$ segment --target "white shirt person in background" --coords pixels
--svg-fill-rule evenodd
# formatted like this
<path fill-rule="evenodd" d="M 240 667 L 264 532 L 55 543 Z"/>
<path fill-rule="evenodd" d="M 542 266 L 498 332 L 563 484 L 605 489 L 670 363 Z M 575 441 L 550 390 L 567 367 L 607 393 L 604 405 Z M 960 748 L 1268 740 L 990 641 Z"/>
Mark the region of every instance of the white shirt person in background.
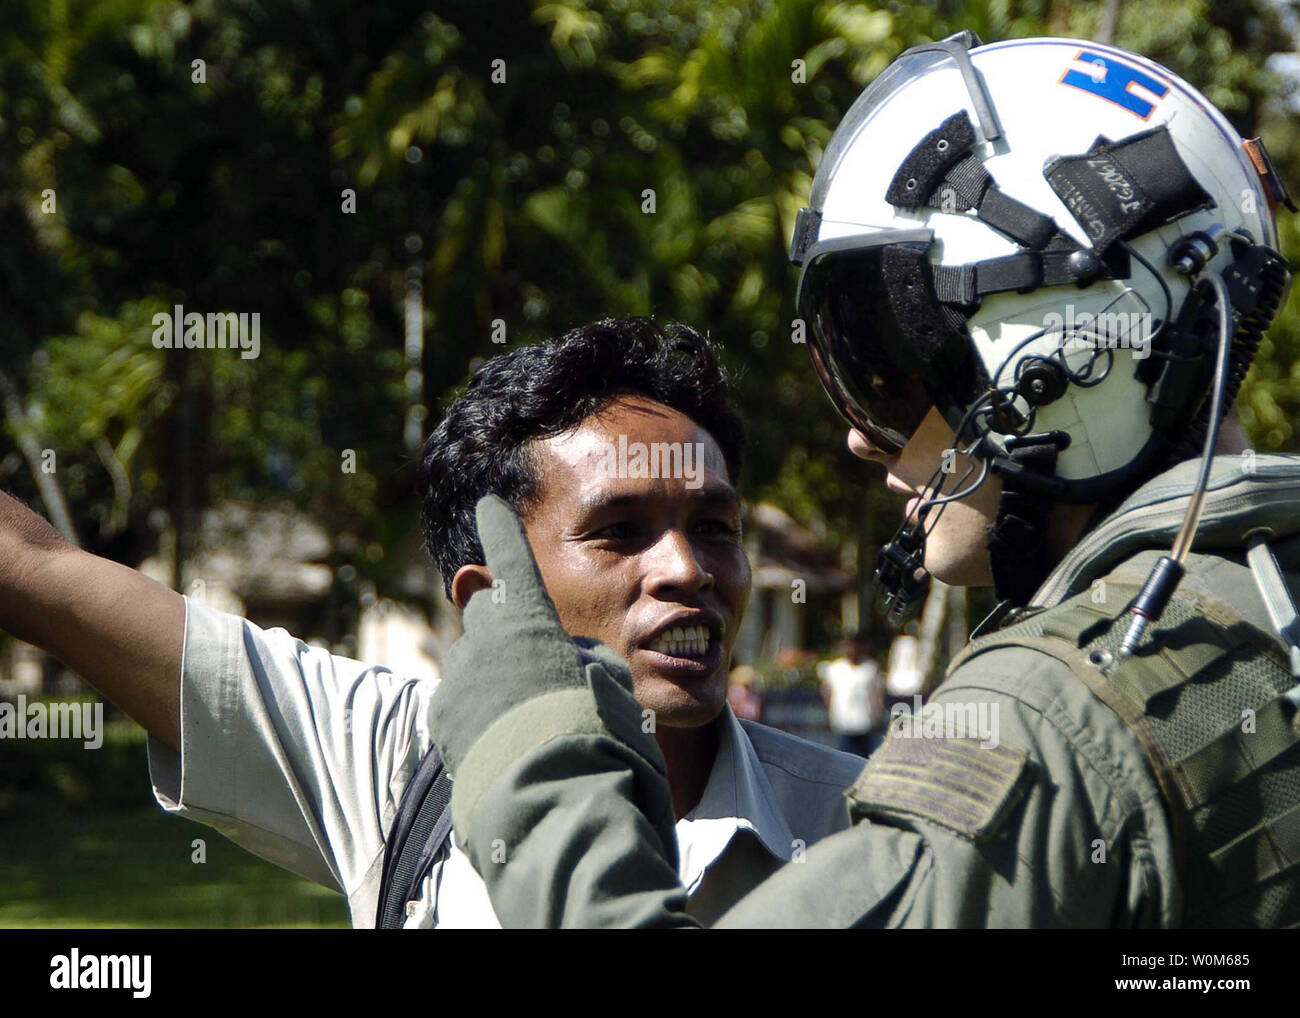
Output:
<path fill-rule="evenodd" d="M 823 700 L 827 705 L 830 730 L 836 738 L 836 744 L 841 750 L 865 756 L 878 744 L 885 721 L 884 686 L 878 665 L 871 655 L 871 643 L 865 636 L 855 635 L 841 642 L 838 658 L 818 663 L 817 673 L 822 685 Z"/>

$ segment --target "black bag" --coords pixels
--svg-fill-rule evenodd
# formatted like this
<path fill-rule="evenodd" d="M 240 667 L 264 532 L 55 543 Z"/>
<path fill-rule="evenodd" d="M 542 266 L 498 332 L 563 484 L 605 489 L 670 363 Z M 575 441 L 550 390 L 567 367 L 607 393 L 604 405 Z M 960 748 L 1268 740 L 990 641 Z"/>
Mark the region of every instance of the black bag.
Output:
<path fill-rule="evenodd" d="M 417 897 L 420 885 L 435 863 L 448 852 L 452 825 L 450 803 L 452 784 L 436 746 L 431 746 L 404 792 L 387 841 L 375 925 L 376 929 L 401 929 L 406 917 L 407 903 Z"/>

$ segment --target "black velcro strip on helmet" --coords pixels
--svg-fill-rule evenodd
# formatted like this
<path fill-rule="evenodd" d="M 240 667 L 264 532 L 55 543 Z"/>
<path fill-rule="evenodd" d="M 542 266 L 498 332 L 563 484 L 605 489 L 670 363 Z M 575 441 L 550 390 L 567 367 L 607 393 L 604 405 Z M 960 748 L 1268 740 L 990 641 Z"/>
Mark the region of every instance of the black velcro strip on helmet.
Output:
<path fill-rule="evenodd" d="M 1087 233 L 1095 249 L 1103 252 L 1118 240 L 1139 236 L 1182 216 L 1216 205 L 1207 192 L 1197 183 L 1176 151 L 1166 126 L 1161 126 L 1114 143 L 1100 136 L 1086 154 L 1048 159 L 1043 171 L 1048 182 Z"/>
<path fill-rule="evenodd" d="M 895 207 L 916 208 L 928 204 L 931 195 L 951 168 L 963 159 L 976 141 L 975 131 L 966 112 L 962 110 L 946 119 L 939 127 L 928 134 L 917 144 L 904 160 L 892 181 L 886 195 L 886 200 Z"/>
<path fill-rule="evenodd" d="M 895 319 L 915 351 L 917 362 L 925 376 L 925 387 L 941 411 L 970 404 L 990 383 L 982 363 L 975 357 L 967 336 L 953 325 L 952 317 L 936 299 L 935 280 L 925 251 L 894 244 L 885 250 L 881 266 Z"/>
<path fill-rule="evenodd" d="M 993 182 L 991 177 L 979 159 L 972 155 L 967 155 L 951 167 L 928 200 L 930 206 L 948 211 L 964 210 L 979 206 Z"/>
<path fill-rule="evenodd" d="M 932 269 L 935 283 L 935 290 L 938 300 L 944 303 L 971 306 L 979 303 L 979 295 L 976 289 L 976 262 L 953 266 L 937 266 Z"/>
<path fill-rule="evenodd" d="M 967 112 L 960 110 L 923 138 L 907 156 L 891 182 L 885 198 L 897 208 L 917 208 L 925 206 L 952 213 L 974 208 L 979 218 L 1023 246 L 1033 249 L 1043 248 L 1057 232 L 1055 223 L 1047 216 L 1009 197 L 998 188 L 980 160 L 968 153 L 977 140 Z"/>
<path fill-rule="evenodd" d="M 816 242 L 820 228 L 822 216 L 819 211 L 808 208 L 803 208 L 798 213 L 792 238 L 789 258 L 792 263 L 798 266 L 802 266 L 808 249 Z"/>
<path fill-rule="evenodd" d="M 1057 226 L 1051 218 L 1010 197 L 995 187 L 990 187 L 986 191 L 977 211 L 979 218 L 1027 248 L 1038 250 L 1045 246 L 1057 232 Z"/>
<path fill-rule="evenodd" d="M 1056 224 L 1047 216 L 1008 196 L 998 188 L 980 160 L 968 154 L 950 169 L 926 202 L 929 206 L 948 212 L 963 211 L 974 208 L 979 218 L 1023 246 L 1035 250 L 1043 248 L 1057 233 Z"/>

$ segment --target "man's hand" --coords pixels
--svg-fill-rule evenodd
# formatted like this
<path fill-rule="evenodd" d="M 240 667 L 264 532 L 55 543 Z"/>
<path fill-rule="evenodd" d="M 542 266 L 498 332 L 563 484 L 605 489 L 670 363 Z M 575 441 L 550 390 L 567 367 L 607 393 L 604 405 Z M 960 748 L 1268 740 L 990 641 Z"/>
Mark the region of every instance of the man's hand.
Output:
<path fill-rule="evenodd" d="M 186 608 L 181 595 L 124 566 L 77 549 L 43 519 L 9 496 L 0 492 L 0 629 L 55 655 L 157 738 L 173 748 L 179 748 L 179 697 Z"/>

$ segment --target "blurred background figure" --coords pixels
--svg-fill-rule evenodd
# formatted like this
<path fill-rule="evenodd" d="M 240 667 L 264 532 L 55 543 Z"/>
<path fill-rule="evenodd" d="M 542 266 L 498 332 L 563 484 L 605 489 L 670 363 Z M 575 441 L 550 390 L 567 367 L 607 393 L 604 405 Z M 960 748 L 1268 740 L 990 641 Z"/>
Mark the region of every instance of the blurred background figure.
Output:
<path fill-rule="evenodd" d="M 761 721 L 763 702 L 761 677 L 753 666 L 741 665 L 730 671 L 727 695 L 727 700 L 738 719 L 757 722 Z"/>
<path fill-rule="evenodd" d="M 817 673 L 822 686 L 822 697 L 827 706 L 829 723 L 837 748 L 864 756 L 868 755 L 881 741 L 885 715 L 884 691 L 877 664 L 872 655 L 872 646 L 866 638 L 856 634 L 841 642 L 838 649 L 839 657 L 818 664 Z"/>
<path fill-rule="evenodd" d="M 901 634 L 894 638 L 890 648 L 885 683 L 885 705 L 886 715 L 898 703 L 905 703 L 911 708 L 913 697 L 922 693 L 925 675 L 920 663 L 920 642 L 917 637 L 907 634 Z"/>

